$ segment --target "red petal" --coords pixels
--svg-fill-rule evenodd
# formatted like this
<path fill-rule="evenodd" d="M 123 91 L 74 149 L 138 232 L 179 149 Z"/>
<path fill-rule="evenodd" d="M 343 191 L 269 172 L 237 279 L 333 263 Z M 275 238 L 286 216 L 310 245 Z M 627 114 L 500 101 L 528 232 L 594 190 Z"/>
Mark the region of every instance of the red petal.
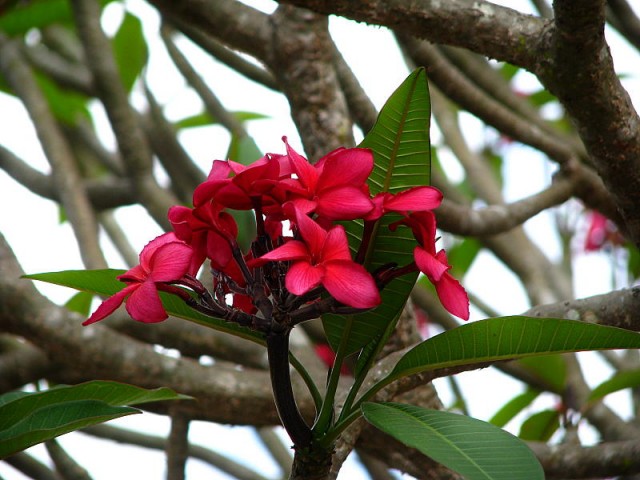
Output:
<path fill-rule="evenodd" d="M 190 267 L 193 254 L 193 249 L 181 241 L 175 241 L 163 245 L 154 252 L 150 265 L 151 269 L 149 277 L 152 281 L 167 282 L 179 279 L 185 275 Z"/>
<path fill-rule="evenodd" d="M 309 260 L 311 256 L 305 243 L 297 240 L 292 240 L 276 248 L 259 258 L 249 261 L 248 265 L 252 267 L 262 265 L 270 261 L 302 260 Z"/>
<path fill-rule="evenodd" d="M 96 310 L 87 320 L 82 323 L 84 326 L 100 321 L 112 313 L 121 305 L 125 298 L 138 288 L 140 284 L 136 284 L 127 286 L 112 296 L 104 300 Z"/>
<path fill-rule="evenodd" d="M 431 254 L 421 247 L 418 246 L 414 248 L 414 258 L 418 267 L 422 273 L 424 273 L 429 279 L 434 284 L 440 280 L 443 275 L 450 267 L 445 262 L 444 264 Z"/>
<path fill-rule="evenodd" d="M 139 285 L 139 286 L 129 297 L 126 302 L 126 308 L 130 316 L 135 320 L 146 323 L 156 323 L 164 320 L 169 317 L 162 304 L 155 284 L 151 281 L 147 281 Z"/>
<path fill-rule="evenodd" d="M 441 302 L 445 309 L 454 315 L 465 320 L 469 320 L 469 301 L 468 296 L 465 290 L 458 281 L 446 272 L 441 278 L 440 281 L 435 283 L 436 291 Z"/>
<path fill-rule="evenodd" d="M 335 220 L 351 220 L 362 217 L 372 210 L 374 206 L 368 195 L 364 193 L 361 189 L 353 186 L 341 186 L 329 190 L 325 190 L 319 195 L 317 200 L 318 204 L 315 211 L 320 216 L 329 218 Z"/>
<path fill-rule="evenodd" d="M 304 261 L 294 262 L 289 269 L 285 278 L 285 286 L 290 292 L 296 295 L 302 295 L 320 284 L 324 275 L 324 268 L 321 266 L 313 266 L 309 263 Z"/>
<path fill-rule="evenodd" d="M 339 225 L 332 228 L 327 234 L 323 247 L 321 257 L 321 261 L 324 262 L 335 260 L 352 260 L 347 238 L 344 228 L 340 225 Z"/>
<path fill-rule="evenodd" d="M 304 187 L 311 192 L 315 191 L 318 180 L 318 173 L 315 167 L 307 161 L 308 160 L 296 152 L 288 143 L 285 136 L 283 140 L 285 143 L 288 157 L 293 168 L 299 180 Z"/>
<path fill-rule="evenodd" d="M 342 260 L 325 264 L 326 272 L 322 284 L 335 299 L 344 304 L 357 308 L 370 308 L 379 305 L 381 301 L 379 292 L 373 278 L 365 268 L 355 262 Z"/>
<path fill-rule="evenodd" d="M 228 178 L 229 174 L 232 171 L 228 162 L 223 160 L 213 160 L 212 167 L 208 176 L 207 180 L 219 180 Z"/>
<path fill-rule="evenodd" d="M 322 228 L 313 220 L 305 214 L 296 209 L 295 217 L 296 219 L 296 224 L 301 235 L 308 247 L 308 249 L 311 255 L 320 255 L 327 237 L 327 231 Z"/>
<path fill-rule="evenodd" d="M 319 191 L 342 185 L 350 185 L 358 189 L 365 184 L 373 168 L 373 155 L 370 150 L 358 148 L 341 148 L 329 153 L 318 162 L 322 169 L 322 173 L 318 181 L 317 190 Z"/>
<path fill-rule="evenodd" d="M 435 188 L 427 186 L 413 188 L 400 192 L 394 196 L 389 198 L 384 204 L 385 210 L 395 211 L 395 212 L 432 210 L 438 207 L 441 203 L 443 195 L 440 191 Z"/>
<path fill-rule="evenodd" d="M 156 251 L 165 244 L 179 241 L 173 232 L 168 232 L 157 237 L 147 243 L 139 255 L 140 261 L 140 265 L 145 271 L 150 272 L 152 268 L 151 267 L 152 259 Z"/>
<path fill-rule="evenodd" d="M 231 248 L 228 242 L 224 237 L 213 231 L 209 231 L 207 234 L 207 256 L 211 261 L 214 268 L 221 270 L 223 270 L 230 261 L 232 257 L 232 253 Z"/>

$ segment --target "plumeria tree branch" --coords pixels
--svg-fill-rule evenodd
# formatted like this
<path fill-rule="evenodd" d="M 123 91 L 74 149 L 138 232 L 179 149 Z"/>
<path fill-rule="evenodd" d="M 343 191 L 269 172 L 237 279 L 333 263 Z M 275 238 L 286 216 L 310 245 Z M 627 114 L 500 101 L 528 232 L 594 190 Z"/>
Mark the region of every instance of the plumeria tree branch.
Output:
<path fill-rule="evenodd" d="M 165 228 L 169 226 L 164 215 L 169 206 L 177 202 L 171 193 L 160 187 L 152 175 L 151 153 L 141 127 L 126 97 L 111 50 L 110 45 L 100 25 L 100 9 L 98 4 L 90 0 L 79 0 L 72 3 L 79 33 L 84 46 L 87 63 L 92 73 L 96 90 L 111 121 L 121 154 L 124 160 L 128 175 L 134 186 L 137 196 L 157 222 Z"/>
<path fill-rule="evenodd" d="M 52 168 L 52 178 L 55 188 L 76 235 L 85 265 L 90 268 L 106 267 L 106 261 L 97 241 L 98 225 L 94 214 L 85 192 L 79 187 L 81 178 L 73 159 L 73 155 L 38 86 L 32 71 L 22 56 L 18 43 L 1 35 L 0 42 L 3 60 L 0 65 L 3 75 L 20 94 L 36 126 L 37 132 Z"/>

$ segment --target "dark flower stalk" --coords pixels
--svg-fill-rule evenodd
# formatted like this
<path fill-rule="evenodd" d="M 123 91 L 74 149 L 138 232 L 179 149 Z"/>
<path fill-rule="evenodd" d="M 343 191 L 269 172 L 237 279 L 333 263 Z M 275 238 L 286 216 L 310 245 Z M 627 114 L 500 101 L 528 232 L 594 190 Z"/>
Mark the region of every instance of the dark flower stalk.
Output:
<path fill-rule="evenodd" d="M 296 449 L 305 449 L 311 446 L 313 438 L 311 430 L 300 413 L 294 398 L 290 375 L 289 358 L 289 335 L 291 330 L 288 328 L 282 331 L 273 330 L 266 335 L 268 359 L 270 370 L 270 375 L 275 403 L 281 422 L 293 442 Z"/>

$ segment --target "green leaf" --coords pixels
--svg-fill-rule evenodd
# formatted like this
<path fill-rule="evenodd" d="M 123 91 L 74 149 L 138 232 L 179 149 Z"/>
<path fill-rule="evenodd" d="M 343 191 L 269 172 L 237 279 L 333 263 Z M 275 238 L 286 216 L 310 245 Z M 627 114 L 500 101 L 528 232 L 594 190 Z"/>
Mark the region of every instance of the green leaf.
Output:
<path fill-rule="evenodd" d="M 401 358 L 389 376 L 388 380 L 420 372 L 483 362 L 492 362 L 529 356 L 541 355 L 589 350 L 640 348 L 640 334 L 618 328 L 563 319 L 518 316 L 492 318 L 469 323 L 435 336 L 417 345 Z"/>
<path fill-rule="evenodd" d="M 588 398 L 589 405 L 597 401 L 612 393 L 629 388 L 634 388 L 640 386 L 640 370 L 636 369 L 637 370 L 622 371 L 615 374 L 610 378 L 593 389 Z"/>
<path fill-rule="evenodd" d="M 370 148 L 374 154 L 374 169 L 369 179 L 369 187 L 372 195 L 382 192 L 396 193 L 409 187 L 430 185 L 430 142 L 429 138 L 430 106 L 427 78 L 424 69 L 418 69 L 411 74 L 391 96 L 383 107 L 375 125 L 359 146 L 363 148 Z M 417 279 L 417 273 L 395 279 L 382 292 L 382 304 L 372 311 L 354 316 L 354 321 L 345 354 L 354 353 L 385 332 L 390 324 L 396 322 Z M 398 228 L 394 233 L 387 228 L 389 224 L 399 219 L 399 216 L 387 215 L 379 223 L 366 256 L 365 265 L 370 271 L 391 262 L 403 266 L 413 261 L 413 250 L 416 243 L 409 228 Z M 344 317 L 336 315 L 324 315 L 323 321 L 328 340 L 334 349 L 338 348 L 344 327 Z M 346 228 L 353 249 L 360 245 L 362 237 L 362 223 L 348 221 Z M 386 340 L 382 335 L 381 342 Z"/>
<path fill-rule="evenodd" d="M 559 420 L 559 413 L 555 410 L 545 410 L 534 414 L 524 421 L 520 429 L 519 436 L 522 440 L 529 441 L 547 442 L 558 429 L 560 425 Z"/>
<path fill-rule="evenodd" d="M 143 32 L 141 21 L 135 16 L 127 12 L 121 24 L 112 41 L 114 56 L 117 65 L 119 69 L 121 79 L 127 92 L 130 92 L 136 80 L 141 73 L 147 62 L 148 56 L 148 47 Z"/>
<path fill-rule="evenodd" d="M 540 391 L 532 389 L 527 389 L 523 394 L 518 395 L 505 404 L 500 409 L 489 421 L 492 424 L 499 427 L 503 427 L 516 416 L 525 408 L 529 406 L 539 395 Z"/>
<path fill-rule="evenodd" d="M 90 313 L 91 305 L 94 295 L 88 292 L 79 292 L 76 294 L 66 302 L 64 306 L 70 311 L 78 313 L 83 316 L 88 317 Z"/>
<path fill-rule="evenodd" d="M 205 110 L 201 113 L 183 118 L 174 122 L 175 127 L 179 129 L 190 128 L 214 125 L 219 123 L 218 119 L 213 118 L 209 112 Z M 241 122 L 270 118 L 266 115 L 255 112 L 236 111 L 231 113 Z M 260 153 L 254 160 L 260 157 Z"/>
<path fill-rule="evenodd" d="M 109 381 L 93 381 L 73 386 L 57 386 L 49 390 L 31 393 L 25 392 L 13 392 L 0 396 L 0 458 L 69 432 L 126 415 L 141 413 L 136 409 L 124 405 L 135 405 L 144 403 L 168 400 L 190 399 L 167 388 L 148 390 L 133 386 Z"/>
<path fill-rule="evenodd" d="M 565 358 L 561 355 L 543 355 L 545 356 L 527 357 L 518 360 L 517 363 L 533 377 L 539 381 L 544 387 L 544 389 L 557 393 L 563 393 L 566 385 L 567 367 Z"/>
<path fill-rule="evenodd" d="M 363 416 L 373 425 L 408 446 L 417 449 L 437 462 L 463 475 L 466 480 L 511 480 L 515 479 L 540 480 L 544 479 L 544 472 L 533 452 L 518 438 L 503 430 L 488 423 L 466 416 L 444 411 L 430 410 L 419 407 L 394 403 L 366 403 L 362 405 Z"/>
<path fill-rule="evenodd" d="M 6 34 L 11 36 L 22 35 L 33 29 L 42 28 L 55 23 L 72 24 L 72 15 L 69 0 L 31 0 L 21 2 L 0 16 L 0 30 Z M 101 6 L 105 5 L 114 0 L 100 0 Z"/>
<path fill-rule="evenodd" d="M 24 275 L 24 278 L 46 282 L 68 287 L 100 295 L 111 296 L 126 286 L 115 278 L 125 272 L 122 270 L 104 269 L 102 270 L 75 270 Z M 170 315 L 184 319 L 261 344 L 264 344 L 264 338 L 262 334 L 221 319 L 206 316 L 192 309 L 177 297 L 163 292 L 159 292 L 166 311 Z"/>
<path fill-rule="evenodd" d="M 79 118 L 84 118 L 90 120 L 91 116 L 87 106 L 88 104 L 88 97 L 79 93 L 61 88 L 47 77 L 37 72 L 36 73 L 36 80 L 41 90 L 47 101 L 51 111 L 55 118 L 66 124 L 71 125 L 76 124 Z"/>

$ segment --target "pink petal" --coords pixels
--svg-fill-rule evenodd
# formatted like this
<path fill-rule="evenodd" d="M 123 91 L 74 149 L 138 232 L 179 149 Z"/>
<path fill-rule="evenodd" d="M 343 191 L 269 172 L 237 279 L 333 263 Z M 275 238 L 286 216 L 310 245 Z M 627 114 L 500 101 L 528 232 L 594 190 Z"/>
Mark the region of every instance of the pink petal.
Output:
<path fill-rule="evenodd" d="M 327 232 L 313 220 L 305 214 L 296 209 L 295 217 L 298 230 L 308 247 L 309 252 L 313 255 L 319 255 L 321 252 L 327 237 Z"/>
<path fill-rule="evenodd" d="M 435 255 L 435 246 L 436 224 L 435 215 L 430 211 L 418 211 L 410 214 L 408 218 L 401 222 L 406 224 L 411 228 L 415 238 L 422 247 L 429 252 Z"/>
<path fill-rule="evenodd" d="M 373 169 L 373 155 L 371 151 L 367 149 L 355 148 L 341 148 L 329 153 L 318 162 L 322 169 L 322 173 L 318 181 L 317 190 L 319 191 L 335 187 L 341 185 L 349 185 L 358 188 L 365 184 Z"/>
<path fill-rule="evenodd" d="M 309 263 L 305 261 L 300 261 L 292 264 L 287 273 L 285 279 L 285 286 L 290 292 L 296 295 L 302 295 L 320 284 L 324 275 L 324 268 L 321 266 L 313 266 Z"/>
<path fill-rule="evenodd" d="M 169 317 L 162 304 L 155 284 L 151 281 L 147 281 L 139 285 L 139 286 L 129 297 L 126 302 L 126 308 L 129 314 L 134 320 L 146 323 L 156 323 L 164 320 Z"/>
<path fill-rule="evenodd" d="M 468 296 L 465 290 L 457 280 L 449 274 L 445 273 L 438 282 L 435 283 L 436 291 L 441 302 L 445 309 L 454 315 L 465 320 L 469 320 L 469 301 Z"/>
<path fill-rule="evenodd" d="M 328 190 L 324 190 L 318 196 L 317 200 L 318 204 L 315 211 L 320 216 L 329 218 L 335 220 L 351 220 L 362 217 L 372 210 L 374 206 L 368 195 L 363 192 L 362 189 L 351 186 L 341 186 Z"/>
<path fill-rule="evenodd" d="M 283 212 L 290 218 L 295 220 L 296 210 L 305 215 L 314 212 L 317 206 L 317 202 L 303 198 L 295 198 L 287 202 L 283 206 Z"/>
<path fill-rule="evenodd" d="M 418 246 L 414 248 L 414 258 L 420 271 L 426 275 L 432 283 L 438 282 L 446 271 L 450 268 L 446 263 L 443 263 L 434 256 L 421 247 Z"/>
<path fill-rule="evenodd" d="M 364 217 L 364 220 L 369 221 L 374 221 L 379 219 L 384 213 L 384 205 L 386 198 L 392 195 L 388 193 L 380 193 L 375 195 L 371 200 L 373 207 Z"/>
<path fill-rule="evenodd" d="M 159 282 L 167 282 L 177 280 L 183 277 L 190 267 L 193 254 L 193 249 L 182 241 L 175 241 L 163 245 L 155 251 L 151 260 L 150 265 L 151 269 L 149 277 L 152 281 Z"/>
<path fill-rule="evenodd" d="M 168 218 L 174 229 L 176 236 L 180 239 L 187 242 L 191 241 L 192 229 L 189 223 L 190 219 L 192 219 L 192 209 L 184 206 L 172 206 L 168 212 Z"/>
<path fill-rule="evenodd" d="M 138 288 L 139 284 L 129 285 L 110 297 L 104 300 L 96 310 L 87 320 L 81 324 L 85 326 L 100 321 L 112 313 L 121 305 L 125 298 Z"/>
<path fill-rule="evenodd" d="M 123 274 L 118 276 L 117 279 L 124 282 L 130 283 L 134 282 L 135 283 L 139 283 L 145 281 L 148 277 L 149 272 L 145 270 L 141 265 L 137 265 L 128 271 Z"/>
<path fill-rule="evenodd" d="M 339 225 L 332 228 L 328 233 L 322 249 L 321 261 L 324 262 L 336 260 L 346 260 L 351 261 L 352 259 L 345 230 L 341 225 Z"/>
<path fill-rule="evenodd" d="M 428 186 L 416 187 L 400 192 L 394 196 L 390 197 L 384 204 L 385 210 L 398 212 L 411 211 L 419 211 L 432 210 L 438 207 L 441 203 L 443 195 L 440 191 L 435 188 Z"/>
<path fill-rule="evenodd" d="M 204 182 L 195 188 L 193 196 L 193 204 L 197 207 L 213 199 L 219 190 L 230 183 L 231 179 L 223 178 L 225 179 L 217 179 L 213 178 Z"/>
<path fill-rule="evenodd" d="M 304 187 L 310 191 L 315 191 L 318 180 L 318 173 L 315 167 L 305 158 L 296 152 L 288 143 L 286 137 L 282 137 L 285 143 L 288 157 L 291 164 L 299 180 Z"/>
<path fill-rule="evenodd" d="M 228 162 L 223 160 L 213 160 L 212 167 L 208 176 L 208 180 L 219 180 L 228 178 L 230 171 L 231 173 L 231 168 Z"/>
<path fill-rule="evenodd" d="M 344 304 L 357 308 L 371 308 L 379 305 L 381 301 L 378 289 L 372 276 L 366 270 L 363 266 L 352 261 L 346 261 L 345 260 L 330 262 L 325 264 L 326 272 L 322 284 L 335 299 Z"/>
<path fill-rule="evenodd" d="M 231 261 L 232 255 L 231 247 L 226 239 L 219 234 L 213 231 L 209 231 L 207 234 L 207 244 L 206 249 L 208 257 L 211 261 L 214 268 L 221 270 Z"/>
<path fill-rule="evenodd" d="M 250 267 L 263 265 L 269 261 L 305 260 L 309 260 L 311 256 L 305 243 L 297 240 L 291 240 L 264 255 L 259 258 L 251 260 L 247 262 Z"/>
<path fill-rule="evenodd" d="M 140 261 L 140 265 L 145 271 L 149 272 L 152 270 L 151 265 L 153 256 L 158 249 L 167 243 L 179 241 L 173 232 L 168 232 L 157 237 L 147 243 L 139 255 Z"/>

